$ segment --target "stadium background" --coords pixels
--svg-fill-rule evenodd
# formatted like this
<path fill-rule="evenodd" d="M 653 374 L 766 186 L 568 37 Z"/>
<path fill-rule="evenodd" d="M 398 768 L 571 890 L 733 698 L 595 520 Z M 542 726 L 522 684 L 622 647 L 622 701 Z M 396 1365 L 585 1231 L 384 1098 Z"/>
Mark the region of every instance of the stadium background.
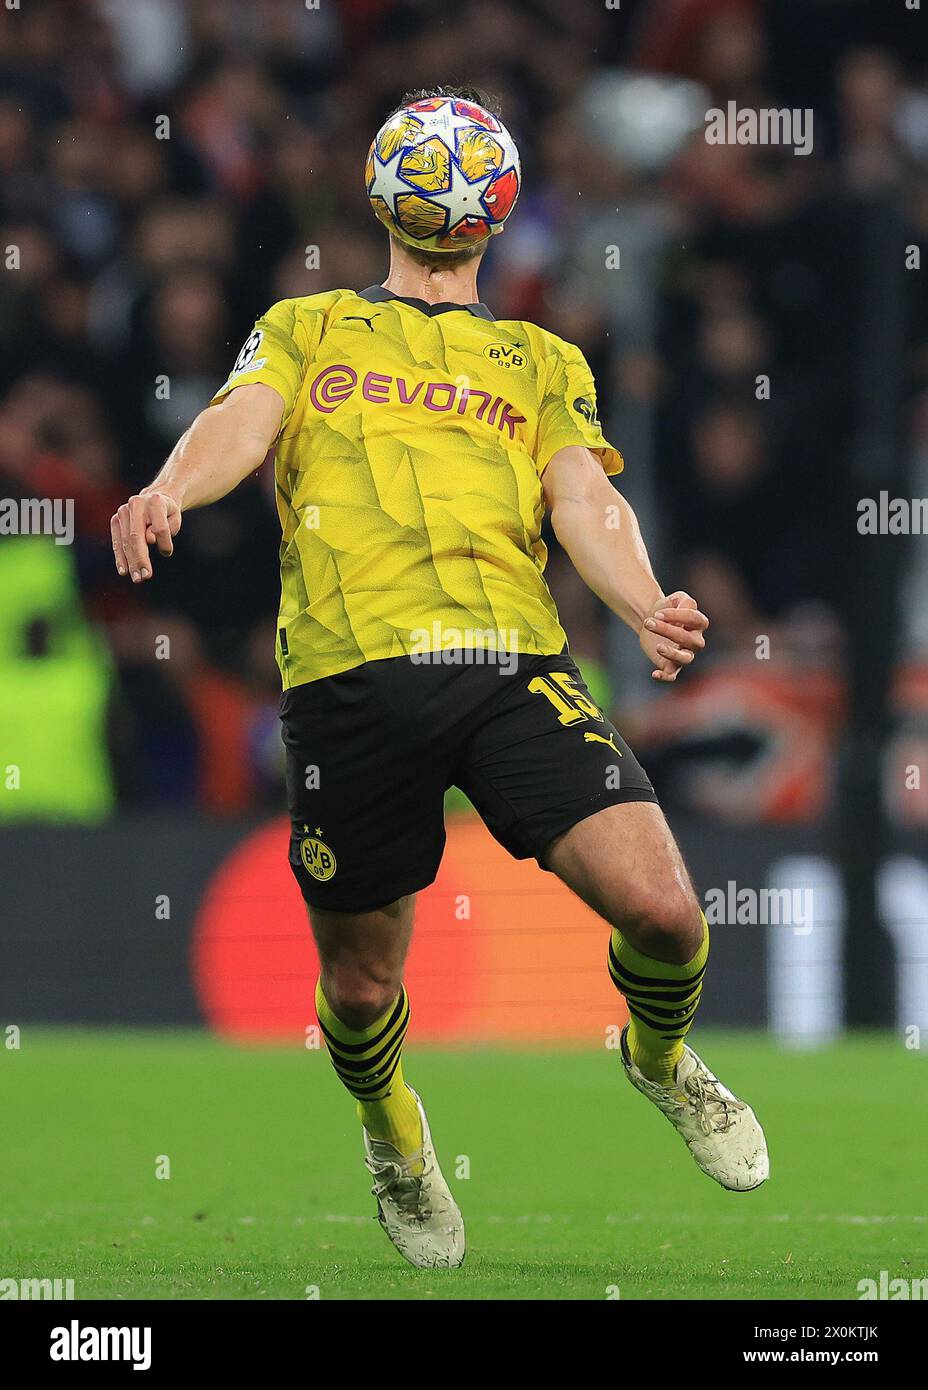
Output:
<path fill-rule="evenodd" d="M 186 517 L 176 553 L 143 589 L 116 582 L 107 531 L 114 506 L 150 479 L 178 435 L 224 379 L 255 317 L 276 299 L 383 279 L 386 239 L 367 208 L 360 170 L 371 134 L 405 89 L 440 80 L 473 81 L 496 96 L 524 157 L 524 194 L 481 272 L 481 294 L 499 317 L 529 317 L 581 346 L 597 375 L 601 418 L 628 461 L 623 479 L 664 584 L 693 591 L 712 618 L 710 649 L 675 688 L 653 691 L 636 644 L 585 590 L 553 543 L 549 574 L 575 656 L 653 776 L 701 890 L 812 889 L 814 927 L 719 922 L 701 1021 L 771 1033 L 778 1044 L 827 1044 L 855 1025 L 895 1034 L 883 1067 L 899 1097 L 925 1085 L 909 1073 L 928 1022 L 928 789 L 928 566 L 924 539 L 858 534 L 859 497 L 928 495 L 928 318 L 923 270 L 905 268 L 905 250 L 928 235 L 928 105 L 923 16 L 894 4 L 846 0 L 623 0 L 620 7 L 553 0 L 322 0 L 314 10 L 292 0 L 29 0 L 0 15 L 0 245 L 7 250 L 0 310 L 0 496 L 75 499 L 76 542 L 3 535 L 0 545 L 0 1025 L 210 1026 L 237 1041 L 303 1042 L 312 1018 L 313 951 L 287 865 L 274 646 L 277 533 L 267 471 L 218 505 Z M 601 926 L 546 874 L 509 861 L 458 799 L 449 800 L 449 850 L 437 885 L 423 894 L 408 980 L 414 1009 L 410 1043 L 541 1043 L 599 1050 L 623 1012 L 606 976 Z M 814 151 L 705 143 L 704 111 L 733 100 L 741 107 L 813 108 Z"/>
<path fill-rule="evenodd" d="M 859 914 L 871 1001 L 858 1000 L 859 1021 L 928 1025 L 928 989 L 914 985 L 927 869 L 906 854 L 928 822 L 928 798 L 905 769 L 928 766 L 928 630 L 925 549 L 891 537 L 890 574 L 874 539 L 855 536 L 867 448 L 926 490 L 925 279 L 868 253 L 869 218 L 897 219 L 898 244 L 918 243 L 928 225 L 928 100 L 900 6 L 728 0 L 634 5 L 346 3 L 56 3 L 34 0 L 0 26 L 0 209 L 4 245 L 20 247 L 19 269 L 6 269 L 0 324 L 0 493 L 76 500 L 76 544 L 4 536 L 0 549 L 2 762 L 23 772 L 0 796 L 0 859 L 16 896 L 3 936 L 0 1001 L 9 1017 L 173 1021 L 247 1010 L 249 983 L 311 967 L 297 899 L 282 859 L 267 854 L 231 908 L 221 874 L 228 855 L 283 805 L 273 657 L 277 531 L 265 477 L 187 521 L 175 556 L 142 591 L 115 583 L 107 539 L 110 511 L 146 480 L 225 375 L 254 317 L 277 298 L 382 279 L 385 247 L 357 176 L 371 132 L 404 87 L 462 68 L 497 95 L 523 152 L 526 184 L 517 215 L 487 259 L 481 291 L 499 317 L 529 316 L 581 345 L 598 376 L 601 415 L 630 462 L 624 480 L 665 583 L 695 591 L 712 617 L 712 642 L 698 669 L 671 692 L 653 692 L 633 639 L 599 607 L 554 547 L 549 571 L 576 656 L 646 763 L 693 859 L 701 887 L 817 886 L 820 943 L 758 924 L 719 927 L 708 1014 L 817 1034 L 841 1022 L 842 890 L 883 820 L 897 857 L 882 887 L 894 948 Z M 590 918 L 545 878 L 510 862 L 451 805 L 449 861 L 421 913 L 417 1023 L 436 1036 L 588 1036 L 615 1014 Z M 814 152 L 705 143 L 701 113 L 727 103 L 814 109 Z M 197 954 L 199 991 L 189 989 L 186 953 L 209 881 L 226 905 L 209 930 L 277 945 Z M 864 399 L 890 394 L 899 438 L 874 438 Z M 855 718 L 877 768 L 852 755 L 857 783 L 842 797 L 840 750 L 855 745 Z M 896 342 L 879 337 L 887 274 L 904 298 Z M 303 985 L 274 1025 L 285 1029 L 309 1007 Z M 244 971 L 239 992 L 215 993 L 210 976 Z M 851 799 L 863 828 L 844 835 L 839 806 Z M 864 710 L 850 688 L 857 664 L 868 666 Z M 809 1006 L 789 1005 L 806 959 Z M 894 969 L 911 957 L 907 994 L 899 1001 Z M 535 979 L 518 967 L 530 941 Z"/>

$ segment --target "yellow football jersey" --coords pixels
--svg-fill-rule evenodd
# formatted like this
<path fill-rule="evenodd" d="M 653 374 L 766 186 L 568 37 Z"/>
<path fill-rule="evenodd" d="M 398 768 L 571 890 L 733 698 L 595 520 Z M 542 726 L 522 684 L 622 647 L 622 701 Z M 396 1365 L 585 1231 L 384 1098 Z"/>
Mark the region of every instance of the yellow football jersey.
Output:
<path fill-rule="evenodd" d="M 622 456 L 604 440 L 597 418 L 593 377 L 579 349 L 528 322 L 495 319 L 484 305 L 437 304 L 402 298 L 379 286 L 360 293 L 343 289 L 279 302 L 257 321 L 216 401 L 238 386 L 262 381 L 280 393 L 286 406 L 275 453 L 276 494 L 283 533 L 277 655 L 285 688 L 342 672 L 367 661 L 458 647 L 555 655 L 567 641 L 543 574 L 547 554 L 541 535 L 544 502 L 540 478 L 551 457 L 565 445 L 584 445 L 599 455 L 608 474 L 622 471 Z"/>

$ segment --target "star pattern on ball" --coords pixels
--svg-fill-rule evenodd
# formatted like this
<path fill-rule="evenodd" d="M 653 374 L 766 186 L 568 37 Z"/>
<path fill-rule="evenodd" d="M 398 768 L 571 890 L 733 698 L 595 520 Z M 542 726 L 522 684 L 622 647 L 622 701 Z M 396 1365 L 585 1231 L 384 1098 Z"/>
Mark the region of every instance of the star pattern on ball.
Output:
<path fill-rule="evenodd" d="M 451 212 L 451 227 L 466 216 L 485 217 L 487 210 L 482 200 L 497 175 L 495 170 L 481 179 L 471 182 L 466 176 L 455 161 L 452 161 L 450 175 L 450 187 L 442 196 L 442 201 L 446 202 Z"/>
<path fill-rule="evenodd" d="M 375 152 L 374 159 L 375 173 L 370 193 L 384 199 L 391 213 L 396 217 L 397 209 L 395 200 L 398 195 L 416 194 L 447 209 L 449 213 L 449 228 L 453 227 L 465 217 L 483 218 L 488 210 L 482 199 L 497 176 L 496 170 L 476 181 L 469 181 L 454 159 L 450 166 L 450 187 L 431 197 L 404 178 L 400 172 L 400 165 L 406 150 L 400 149 L 389 161 L 382 161 Z"/>
<path fill-rule="evenodd" d="M 458 114 L 450 100 L 433 110 L 411 108 L 417 123 L 386 159 L 380 152 L 382 131 L 373 143 L 368 160 L 368 192 L 377 215 L 404 240 L 418 245 L 445 247 L 500 230 L 516 199 L 520 174 L 518 152 L 506 129 L 497 121 L 492 128 L 476 120 L 472 112 Z M 429 189 L 426 165 L 414 171 L 410 166 L 410 154 L 424 144 L 435 148 L 439 140 L 448 149 L 447 187 Z M 470 179 L 460 161 L 465 157 L 482 170 L 478 178 Z M 487 154 L 473 138 L 476 132 L 491 146 Z"/>
<path fill-rule="evenodd" d="M 382 161 L 375 150 L 374 155 L 374 177 L 371 187 L 371 193 L 384 199 L 391 213 L 395 216 L 396 210 L 395 197 L 402 192 L 406 194 L 420 191 L 399 174 L 399 166 L 402 158 L 407 151 L 407 147 L 401 147 L 388 161 Z"/>

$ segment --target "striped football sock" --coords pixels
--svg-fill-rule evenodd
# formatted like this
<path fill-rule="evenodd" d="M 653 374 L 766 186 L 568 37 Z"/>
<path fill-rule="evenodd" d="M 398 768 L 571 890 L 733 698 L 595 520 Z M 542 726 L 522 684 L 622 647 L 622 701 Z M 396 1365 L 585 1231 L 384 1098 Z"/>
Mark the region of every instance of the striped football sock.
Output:
<path fill-rule="evenodd" d="M 693 960 L 682 965 L 663 962 L 644 955 L 628 943 L 616 928 L 612 932 L 609 953 L 609 969 L 613 982 L 626 999 L 630 1016 L 627 1041 L 632 1060 L 646 1077 L 665 1086 L 673 1085 L 677 1065 L 683 1055 L 684 1039 L 692 1023 L 699 1001 L 709 950 L 708 924 L 703 914 L 704 940 Z"/>
<path fill-rule="evenodd" d="M 366 1029 L 350 1029 L 335 1015 L 326 999 L 319 980 L 316 987 L 316 1011 L 335 1072 L 357 1101 L 357 1114 L 372 1138 L 389 1142 L 406 1158 L 421 1150 L 423 1139 L 422 1126 L 416 1099 L 404 1081 L 401 1054 L 410 1016 L 408 997 L 404 986 L 386 1012 Z"/>

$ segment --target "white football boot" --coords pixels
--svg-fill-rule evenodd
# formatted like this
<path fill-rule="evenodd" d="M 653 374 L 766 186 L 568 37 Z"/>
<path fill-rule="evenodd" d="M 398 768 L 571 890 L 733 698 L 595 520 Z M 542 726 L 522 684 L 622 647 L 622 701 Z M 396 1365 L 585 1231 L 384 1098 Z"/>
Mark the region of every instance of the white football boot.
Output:
<path fill-rule="evenodd" d="M 760 1186 L 769 1177 L 769 1159 L 764 1132 L 751 1107 L 727 1089 L 710 1071 L 695 1052 L 687 1046 L 678 1065 L 674 1085 L 665 1087 L 647 1078 L 633 1063 L 627 1045 L 627 1024 L 621 1035 L 621 1053 L 624 1070 L 631 1084 L 657 1106 L 681 1135 L 698 1166 L 725 1188 L 734 1191 L 750 1191 Z"/>
<path fill-rule="evenodd" d="M 374 1178 L 372 1192 L 378 1202 L 378 1218 L 389 1239 L 404 1258 L 418 1268 L 454 1268 L 461 1265 L 465 1256 L 465 1237 L 463 1219 L 439 1167 L 426 1115 L 419 1096 L 414 1092 L 422 1125 L 423 1141 L 421 1151 L 406 1158 L 390 1143 L 372 1138 L 364 1128 L 365 1163 Z M 422 1163 L 421 1175 L 413 1176 L 411 1170 Z"/>

